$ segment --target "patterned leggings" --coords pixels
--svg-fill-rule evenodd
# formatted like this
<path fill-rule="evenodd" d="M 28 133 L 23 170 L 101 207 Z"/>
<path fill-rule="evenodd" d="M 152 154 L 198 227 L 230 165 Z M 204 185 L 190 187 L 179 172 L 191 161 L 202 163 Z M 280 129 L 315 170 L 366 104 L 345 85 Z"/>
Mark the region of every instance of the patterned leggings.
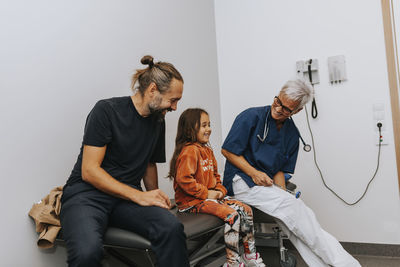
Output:
<path fill-rule="evenodd" d="M 245 254 L 255 253 L 256 251 L 255 247 L 253 218 L 252 209 L 247 205 L 239 201 L 231 199 L 216 200 L 212 199 L 207 199 L 192 207 L 188 212 L 196 213 L 204 213 L 214 215 L 225 221 L 225 225 L 224 238 L 226 247 L 227 261 L 228 263 L 233 264 L 239 261 L 239 235 L 242 237 Z"/>

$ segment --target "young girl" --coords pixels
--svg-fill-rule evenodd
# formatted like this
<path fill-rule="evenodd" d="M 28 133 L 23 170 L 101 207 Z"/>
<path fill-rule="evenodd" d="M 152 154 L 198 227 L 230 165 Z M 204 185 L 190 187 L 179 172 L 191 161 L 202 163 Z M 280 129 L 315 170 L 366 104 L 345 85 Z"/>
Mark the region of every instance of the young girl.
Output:
<path fill-rule="evenodd" d="M 206 213 L 214 215 L 224 220 L 225 224 L 224 236 L 226 247 L 227 260 L 223 267 L 240 266 L 265 266 L 260 256 L 256 251 L 253 232 L 254 232 L 252 211 L 250 207 L 236 200 L 224 198 L 227 192 L 225 188 L 221 183 L 220 176 L 217 170 L 217 163 L 212 150 L 208 144 L 211 132 L 209 117 L 207 112 L 201 109 L 186 109 L 179 118 L 175 150 L 170 165 L 169 177 L 174 179 L 175 200 L 180 212 Z M 239 256 L 239 235 L 243 237 L 244 251 L 244 255 Z"/>

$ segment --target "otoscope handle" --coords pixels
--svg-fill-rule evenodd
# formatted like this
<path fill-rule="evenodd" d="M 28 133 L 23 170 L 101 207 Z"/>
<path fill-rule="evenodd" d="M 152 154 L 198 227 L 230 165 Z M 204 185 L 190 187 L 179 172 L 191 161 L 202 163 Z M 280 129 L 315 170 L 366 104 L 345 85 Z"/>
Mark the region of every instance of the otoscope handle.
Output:
<path fill-rule="evenodd" d="M 301 192 L 299 191 L 296 192 L 286 189 L 286 191 L 295 196 L 296 199 L 300 197 L 301 196 Z"/>
<path fill-rule="evenodd" d="M 295 192 L 286 188 L 285 189 L 280 186 L 281 185 L 273 184 L 275 185 L 281 189 L 284 190 L 289 193 L 295 196 L 296 199 L 300 198 L 301 194 L 301 192 L 299 191 Z"/>

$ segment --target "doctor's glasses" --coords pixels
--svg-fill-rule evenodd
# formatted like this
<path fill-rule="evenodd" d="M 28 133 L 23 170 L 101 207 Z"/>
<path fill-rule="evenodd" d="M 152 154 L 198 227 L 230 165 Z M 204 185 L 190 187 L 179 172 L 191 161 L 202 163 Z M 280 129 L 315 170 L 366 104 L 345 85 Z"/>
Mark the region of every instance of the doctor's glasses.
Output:
<path fill-rule="evenodd" d="M 294 111 L 287 107 L 283 105 L 281 101 L 278 96 L 275 96 L 274 99 L 274 104 L 278 106 L 279 107 L 281 107 L 282 111 L 283 114 L 287 116 L 292 114 Z"/>

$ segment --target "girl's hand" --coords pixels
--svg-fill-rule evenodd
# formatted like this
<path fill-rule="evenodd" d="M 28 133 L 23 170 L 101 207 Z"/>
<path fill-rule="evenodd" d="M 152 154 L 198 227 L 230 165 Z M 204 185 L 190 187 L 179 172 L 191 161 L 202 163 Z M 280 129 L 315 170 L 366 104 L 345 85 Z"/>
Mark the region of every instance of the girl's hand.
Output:
<path fill-rule="evenodd" d="M 220 191 L 217 190 L 218 195 L 217 198 L 218 199 L 220 200 L 221 199 L 224 197 L 224 194 Z"/>
<path fill-rule="evenodd" d="M 221 199 L 223 197 L 223 193 L 219 191 L 215 190 L 208 190 L 208 197 L 206 198 L 211 199 Z"/>

